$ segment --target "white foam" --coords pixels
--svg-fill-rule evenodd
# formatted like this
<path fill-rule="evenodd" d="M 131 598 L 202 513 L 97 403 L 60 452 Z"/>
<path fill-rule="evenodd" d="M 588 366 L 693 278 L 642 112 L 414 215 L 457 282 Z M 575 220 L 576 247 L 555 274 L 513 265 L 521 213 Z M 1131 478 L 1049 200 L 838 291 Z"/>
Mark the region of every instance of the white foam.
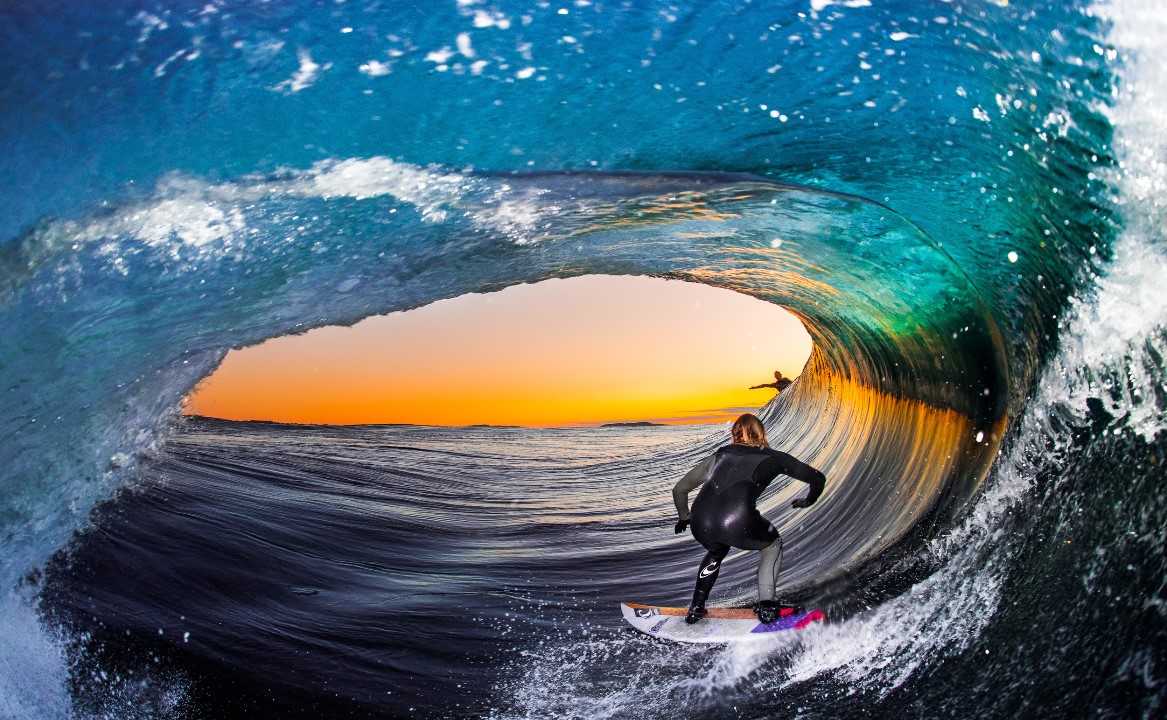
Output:
<path fill-rule="evenodd" d="M 496 27 L 503 30 L 509 29 L 511 25 L 510 19 L 500 12 L 492 10 L 488 11 L 479 9 L 474 11 L 473 24 L 475 28 L 483 28 Z"/>
<path fill-rule="evenodd" d="M 471 35 L 467 32 L 462 32 L 457 35 L 456 40 L 456 45 L 460 54 L 466 58 L 475 58 L 475 52 L 472 45 Z"/>
<path fill-rule="evenodd" d="M 352 159 L 339 162 L 326 161 L 316 164 L 296 185 L 295 191 L 303 195 L 324 197 L 337 196 L 361 199 L 387 195 L 414 205 L 426 220 L 438 222 L 446 219 L 448 210 L 464 196 L 465 190 L 475 183 L 467 176 L 459 173 L 432 171 L 386 158 Z"/>
<path fill-rule="evenodd" d="M 1064 319 L 1063 351 L 1051 373 L 1051 381 L 1061 381 L 1061 410 L 1080 416 L 1085 413 L 1085 398 L 1097 397 L 1132 430 L 1147 439 L 1167 428 L 1163 407 L 1158 406 L 1156 395 L 1163 380 L 1158 358 L 1164 357 L 1163 336 L 1167 326 L 1167 230 L 1167 78 L 1161 70 L 1167 65 L 1167 51 L 1160 41 L 1167 31 L 1167 6 L 1152 0 L 1131 0 L 1100 5 L 1093 10 L 1111 21 L 1110 41 L 1122 55 L 1116 99 L 1106 110 L 1114 126 L 1118 171 L 1098 171 L 1119 189 L 1118 203 L 1123 228 L 1113 248 L 1113 261 L 1103 269 L 1093 293 L 1081 296 Z"/>
<path fill-rule="evenodd" d="M 443 222 L 457 209 L 477 227 L 499 232 L 517 244 L 529 244 L 551 236 L 542 229 L 548 218 L 561 214 L 564 208 L 543 199 L 543 191 L 519 193 L 506 183 L 493 184 L 466 174 L 423 168 L 381 157 L 320 162 L 304 172 L 289 191 L 304 196 L 327 197 L 345 196 L 360 199 L 388 196 L 413 205 L 427 222 Z"/>
<path fill-rule="evenodd" d="M 325 70 L 331 67 L 330 63 L 322 66 L 314 61 L 308 49 L 300 48 L 297 53 L 298 59 L 300 64 L 298 70 L 288 79 L 271 88 L 277 91 L 291 93 L 299 92 L 315 84 Z"/>
<path fill-rule="evenodd" d="M 122 209 L 113 215 L 91 219 L 83 223 L 64 221 L 49 230 L 45 243 L 57 237 L 73 242 L 100 242 L 98 252 L 107 258 L 115 271 L 128 273 L 128 258 L 139 251 L 131 239 L 152 247 L 168 248 L 173 258 L 205 259 L 206 254 L 243 251 L 254 237 L 246 219 L 249 206 L 282 196 L 321 198 L 345 197 L 361 200 L 388 196 L 413 206 L 425 222 L 445 222 L 455 210 L 477 227 L 493 230 L 522 245 L 547 236 L 538 230 L 542 221 L 562 210 L 542 200 L 540 192 L 518 194 L 506 183 L 495 184 L 463 173 L 421 167 L 382 157 L 321 161 L 305 170 L 287 172 L 282 178 L 248 178 L 224 184 L 209 184 L 197 179 L 172 176 L 162 181 L 152 200 Z"/>
<path fill-rule="evenodd" d="M 830 6 L 836 5 L 851 8 L 858 8 L 871 6 L 870 0 L 811 0 L 810 4 L 812 12 L 818 13 Z"/>
<path fill-rule="evenodd" d="M 245 225 L 238 211 L 232 208 L 223 209 L 213 204 L 188 196 L 165 200 L 132 216 L 139 238 L 152 245 L 169 243 L 176 239 L 185 244 L 197 247 L 225 238 L 242 229 Z"/>
<path fill-rule="evenodd" d="M 431 51 L 424 57 L 425 61 L 432 62 L 440 65 L 448 62 L 454 55 L 454 51 L 447 46 L 443 46 L 440 50 Z"/>
<path fill-rule="evenodd" d="M 157 198 L 149 202 L 127 208 L 112 216 L 93 219 L 85 223 L 64 222 L 58 235 L 72 242 L 100 242 L 99 252 L 109 259 L 114 268 L 123 268 L 125 255 L 136 252 L 135 248 L 119 239 L 133 238 L 145 245 L 170 248 L 172 256 L 177 257 L 181 248 L 210 252 L 216 248 L 245 238 L 246 224 L 238 202 L 249 194 L 243 192 L 240 197 L 233 197 L 230 193 L 199 182 L 174 177 L 166 179 L 160 186 Z"/>
<path fill-rule="evenodd" d="M 868 614 L 816 629 L 790 664 L 786 684 L 793 684 L 830 672 L 836 672 L 847 683 L 884 694 L 904 683 L 918 667 L 936 664 L 941 658 L 968 651 L 975 643 L 999 605 L 1008 547 L 1000 527 L 1002 518 L 1029 493 L 1035 472 L 1026 456 L 1028 446 L 1019 442 L 1014 453 L 998 467 L 996 478 L 965 521 L 950 534 L 932 541 L 930 551 L 946 560 L 937 572 Z"/>
<path fill-rule="evenodd" d="M 150 37 L 155 31 L 166 30 L 170 25 L 161 18 L 151 13 L 140 11 L 130 22 L 135 23 L 142 25 L 139 36 L 136 41 L 139 44 L 143 44 L 148 41 Z"/>
<path fill-rule="evenodd" d="M 166 72 L 170 64 L 188 52 L 186 47 L 175 52 L 155 68 L 153 75 L 157 78 L 162 77 Z"/>
<path fill-rule="evenodd" d="M 370 60 L 358 66 L 359 71 L 371 77 L 377 77 L 389 74 L 391 70 L 390 65 L 376 60 Z"/>
<path fill-rule="evenodd" d="M 32 601 L 22 593 L 14 591 L 0 599 L 0 626 L 3 630 L 3 639 L 0 643 L 0 718 L 50 720 L 71 718 L 71 704 L 67 689 L 67 661 L 63 643 L 40 624 Z"/>

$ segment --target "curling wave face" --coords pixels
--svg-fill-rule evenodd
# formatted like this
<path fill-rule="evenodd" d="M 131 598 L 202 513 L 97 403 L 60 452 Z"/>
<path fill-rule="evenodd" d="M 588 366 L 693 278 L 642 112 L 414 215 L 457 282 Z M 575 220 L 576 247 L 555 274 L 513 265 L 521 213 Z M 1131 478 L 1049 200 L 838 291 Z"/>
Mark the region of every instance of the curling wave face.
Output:
<path fill-rule="evenodd" d="M 886 207 L 854 197 L 777 184 L 748 176 L 708 174 L 543 174 L 496 176 L 432 171 L 374 158 L 324 164 L 307 171 L 228 185 L 168 187 L 149 203 L 84 222 L 49 222 L 22 240 L 15 265 L 27 269 L 5 310 L 18 344 L 56 344 L 55 364 L 13 357 L 41 399 L 56 382 L 69 409 L 56 415 L 55 430 L 95 440 L 73 450 L 107 455 L 110 468 L 124 471 L 152 441 L 159 422 L 228 349 L 308 326 L 342 322 L 517 283 L 589 273 L 644 274 L 702 282 L 784 305 L 805 321 L 816 347 L 802 378 L 764 411 L 774 443 L 822 469 L 832 481 L 825 497 L 799 518 L 788 506 L 796 487 L 774 495 L 762 508 L 792 540 L 780 582 L 787 593 L 854 604 L 880 576 L 868 564 L 901 542 L 925 539 L 972 498 L 989 468 L 1006 423 L 1007 378 L 999 334 L 984 303 L 949 257 L 916 227 Z M 42 490 L 59 469 L 26 465 L 11 486 L 10 525 L 32 524 L 44 509 Z M 139 508 L 140 525 L 125 544 L 150 557 L 160 579 L 184 562 L 152 547 L 151 537 L 165 537 L 193 554 L 179 526 L 147 520 L 156 513 Z M 113 593 L 139 631 L 171 613 L 157 585 Z M 725 440 L 704 435 L 663 453 L 654 447 L 643 459 L 674 474 Z M 240 668 L 260 661 L 232 655 L 232 634 L 216 633 L 220 620 L 190 625 L 210 655 Z M 651 567 L 686 568 L 684 550 L 626 537 Z M 668 473 L 630 474 L 616 470 L 604 482 L 617 489 L 635 480 L 640 494 L 669 484 Z M 482 478 L 499 478 L 517 498 L 531 495 L 513 461 L 501 461 Z M 210 445 L 195 451 L 190 468 L 163 476 L 203 484 Z M 215 528 L 251 503 L 245 495 L 221 508 L 199 510 Z M 331 524 L 326 518 L 298 517 L 291 510 L 262 524 L 300 528 Z M 352 697 L 367 697 L 365 671 L 346 672 Z M 14 463 L 36 455 L 19 434 L 8 448 Z M 209 575 L 176 595 L 199 598 L 198 588 L 217 582 Z M 265 569 L 256 567 L 232 586 L 255 585 Z M 108 372 L 76 393 L 75 377 Z M 308 644 L 320 628 L 307 622 L 299 639 Z M 581 537 L 600 556 L 617 550 Z M 341 477 L 364 471 L 342 466 L 325 474 Z M 109 595 L 99 584 L 80 593 L 91 598 Z M 441 519 L 450 508 L 422 508 L 421 513 Z M 443 473 L 432 468 L 422 474 L 438 487 Z M 607 507 L 620 500 L 598 493 L 595 501 Z M 297 673 L 274 659 L 277 676 Z M 361 586 L 348 576 L 328 586 Z M 240 547 L 237 556 L 248 557 L 259 548 Z M 363 526 L 358 514 L 342 525 Z M 174 577 L 168 588 L 187 586 Z"/>
<path fill-rule="evenodd" d="M 0 48 L 9 176 L 0 260 L 0 496 L 0 585 L 6 642 L 0 649 L 0 715 L 69 714 L 64 646 L 28 612 L 39 588 L 36 570 L 87 524 L 91 509 L 141 472 L 202 457 L 196 441 L 178 434 L 171 456 L 165 442 L 181 398 L 235 346 L 508 285 L 590 273 L 655 275 L 721 286 L 788 307 L 806 323 L 816 347 L 802 379 L 762 412 L 775 443 L 826 471 L 831 486 L 798 526 L 782 493 L 763 508 L 794 541 L 780 582 L 808 597 L 875 602 L 880 610 L 825 630 L 822 642 L 777 651 L 784 672 L 746 692 L 740 683 L 776 663 L 774 652 L 688 656 L 599 640 L 527 645 L 500 715 L 621 714 L 655 701 L 715 716 L 740 703 L 755 717 L 806 710 L 788 683 L 811 682 L 819 717 L 872 700 L 899 714 L 923 704 L 992 716 L 1088 701 L 1153 713 L 1164 687 L 1153 649 L 1163 635 L 1162 584 L 1162 560 L 1163 355 L 1161 101 L 1153 76 L 1156 8 L 1121 2 L 1107 25 L 1089 8 L 947 3 L 929 19 L 901 4 L 825 3 L 778 9 L 721 5 L 614 9 L 578 2 L 564 13 L 460 2 L 421 19 L 408 7 L 281 7 L 124 8 L 93 16 L 81 6 L 48 16 L 15 9 L 11 32 L 36 52 L 24 57 Z M 689 435 L 663 449 L 631 440 L 619 466 L 649 486 L 698 459 L 722 439 Z M 1109 675 L 1055 648 L 1072 624 L 1096 638 Z M 1131 477 L 1120 498 L 1131 507 L 1111 544 L 1107 472 Z M 682 550 L 648 539 L 638 550 L 680 567 Z M 596 679 L 631 663 L 633 682 L 617 688 Z M 72 107 L 103 87 L 81 129 Z M 376 61 L 360 37 L 388 38 Z M 1105 620 L 1119 610 L 1132 620 L 1118 633 Z M 101 660 L 73 664 L 100 678 Z M 728 173 L 660 173 L 659 169 L 732 170 Z M 523 173 L 462 170 L 467 163 Z M 687 660 L 697 669 L 668 679 Z"/>
<path fill-rule="evenodd" d="M 997 327 L 973 287 L 948 257 L 916 227 L 885 207 L 854 197 L 775 184 L 751 177 L 708 174 L 556 174 L 485 176 L 424 170 L 383 159 L 326 164 L 281 178 L 164 190 L 157 200 L 84 223 L 58 222 L 44 225 L 22 241 L 15 264 L 29 269 L 5 307 L 15 351 L 39 342 L 39 353 L 12 354 L 13 370 L 24 370 L 27 404 L 57 384 L 62 390 L 55 426 L 73 436 L 93 436 L 83 427 L 63 428 L 100 417 L 120 434 L 100 433 L 98 450 L 120 465 L 127 426 L 139 448 L 148 441 L 160 418 L 228 349 L 309 326 L 339 323 L 522 282 L 593 273 L 650 275 L 702 282 L 784 305 L 805 321 L 817 350 L 790 402 L 775 408 L 776 438 L 835 478 L 828 496 L 858 494 L 847 502 L 879 506 L 855 536 L 872 538 L 861 547 L 837 547 L 800 578 L 829 577 L 899 539 L 944 496 L 949 504 L 965 502 L 978 486 L 1001 438 L 1008 381 Z M 31 522 L 17 513 L 39 513 L 40 486 L 50 482 L 55 469 L 20 464 L 23 443 L 41 438 L 19 434 L 8 449 L 17 468 L 11 487 L 10 523 Z M 86 372 L 105 374 L 76 395 L 70 381 Z M 47 343 L 58 348 L 55 365 L 42 362 Z M 110 423 L 110 415 L 145 412 L 137 428 L 131 416 Z M 147 353 L 134 339 L 151 338 Z"/>

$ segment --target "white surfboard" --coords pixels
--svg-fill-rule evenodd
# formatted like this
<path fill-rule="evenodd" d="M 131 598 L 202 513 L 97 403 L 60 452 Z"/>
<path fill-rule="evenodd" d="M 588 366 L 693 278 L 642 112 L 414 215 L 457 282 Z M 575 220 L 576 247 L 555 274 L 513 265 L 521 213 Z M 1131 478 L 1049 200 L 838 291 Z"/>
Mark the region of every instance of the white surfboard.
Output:
<path fill-rule="evenodd" d="M 771 623 L 761 623 L 751 608 L 709 608 L 706 615 L 697 623 L 690 625 L 685 622 L 687 608 L 661 607 L 622 602 L 621 609 L 624 619 L 638 631 L 660 639 L 688 643 L 725 643 L 754 640 L 771 637 L 773 633 L 801 629 L 813 624 L 825 621 L 825 614 L 819 609 L 782 608 L 780 617 Z"/>

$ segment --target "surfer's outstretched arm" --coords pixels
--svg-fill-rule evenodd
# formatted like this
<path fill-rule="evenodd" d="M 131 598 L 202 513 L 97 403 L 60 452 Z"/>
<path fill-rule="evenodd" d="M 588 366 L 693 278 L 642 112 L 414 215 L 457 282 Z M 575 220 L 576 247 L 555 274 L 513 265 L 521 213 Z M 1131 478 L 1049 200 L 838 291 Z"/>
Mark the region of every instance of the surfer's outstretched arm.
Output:
<path fill-rule="evenodd" d="M 710 455 L 691 470 L 675 485 L 672 492 L 679 519 L 678 527 L 683 523 L 687 523 L 690 517 L 688 501 L 688 496 L 691 491 L 706 481 L 716 455 Z M 682 528 L 676 531 L 681 532 Z"/>
<path fill-rule="evenodd" d="M 792 506 L 796 508 L 804 508 L 814 504 L 821 495 L 825 487 L 826 478 L 822 472 L 808 465 L 785 453 L 778 453 L 782 456 L 783 466 L 781 473 L 802 481 L 810 485 L 809 493 L 803 498 L 799 498 L 792 501 Z"/>

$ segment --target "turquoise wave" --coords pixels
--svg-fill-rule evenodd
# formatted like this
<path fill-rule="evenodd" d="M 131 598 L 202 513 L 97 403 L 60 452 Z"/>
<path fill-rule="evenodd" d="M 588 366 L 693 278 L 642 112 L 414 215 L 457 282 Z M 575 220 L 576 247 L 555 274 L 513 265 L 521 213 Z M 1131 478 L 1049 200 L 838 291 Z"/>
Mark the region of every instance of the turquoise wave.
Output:
<path fill-rule="evenodd" d="M 426 11 L 396 3 L 157 3 L 7 8 L 0 52 L 0 165 L 7 178 L 0 229 L 0 585 L 15 593 L 3 608 L 5 623 L 48 667 L 29 703 L 65 708 L 56 647 L 26 612 L 40 566 L 89 523 L 92 508 L 132 482 L 141 463 L 163 453 L 182 397 L 232 349 L 281 335 L 515 284 L 590 273 L 651 275 L 707 283 L 785 306 L 804 320 L 816 347 L 798 386 L 763 411 L 773 436 L 835 480 L 808 540 L 823 551 L 820 566 L 792 566 L 787 581 L 807 592 L 897 604 L 918 577 L 944 578 L 929 555 L 949 538 L 1013 530 L 1028 539 L 1049 530 L 1013 526 L 987 510 L 1022 463 L 1016 454 L 1102 421 L 1084 406 L 1136 425 L 1140 442 L 1152 443 L 1161 424 L 1161 342 L 1152 276 L 1162 250 L 1155 195 L 1140 190 L 1139 147 L 1157 147 L 1155 130 L 1117 140 L 1112 108 L 1134 63 L 1107 39 L 1113 23 L 1129 35 L 1137 7 L 1108 20 L 1088 5 L 832 3 L 669 5 L 453 3 Z M 1148 480 L 1150 450 L 1106 448 L 1114 464 Z M 1059 464 L 1047 472 L 1073 485 L 1084 506 L 1101 503 L 1097 488 Z M 978 546 L 1018 574 L 1023 548 L 988 539 Z M 16 660 L 0 654 L 0 690 L 19 686 Z M 1047 453 L 1088 452 L 1089 441 L 1058 439 Z M 1089 318 L 1095 292 L 1123 307 Z M 1032 513 L 1038 524 L 1070 507 L 1044 494 L 1052 509 Z M 672 454 L 674 462 L 709 449 L 697 442 Z M 1116 320 L 1123 310 L 1146 321 L 1133 330 Z M 987 582 L 993 571 L 977 567 L 957 576 Z M 1073 348 L 1107 347 L 1104 359 Z M 1120 328 L 1098 337 L 1083 327 Z M 1143 257 L 1122 261 L 1131 243 Z"/>

